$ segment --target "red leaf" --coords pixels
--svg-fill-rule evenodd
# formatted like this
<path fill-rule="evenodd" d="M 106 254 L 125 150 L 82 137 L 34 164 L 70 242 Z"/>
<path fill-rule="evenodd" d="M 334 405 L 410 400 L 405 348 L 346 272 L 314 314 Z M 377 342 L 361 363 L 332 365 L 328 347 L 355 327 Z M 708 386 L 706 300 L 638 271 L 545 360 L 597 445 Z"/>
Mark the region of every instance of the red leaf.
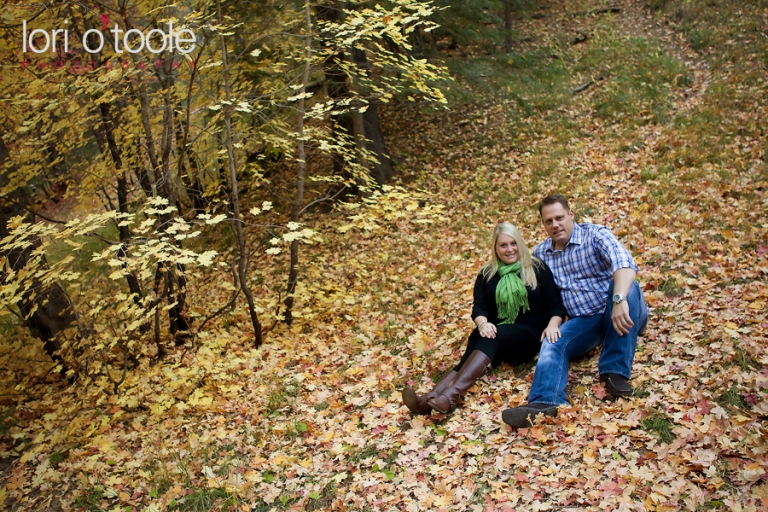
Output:
<path fill-rule="evenodd" d="M 602 400 L 606 395 L 606 391 L 603 385 L 601 384 L 597 384 L 592 387 L 592 391 L 596 398 L 600 399 Z"/>

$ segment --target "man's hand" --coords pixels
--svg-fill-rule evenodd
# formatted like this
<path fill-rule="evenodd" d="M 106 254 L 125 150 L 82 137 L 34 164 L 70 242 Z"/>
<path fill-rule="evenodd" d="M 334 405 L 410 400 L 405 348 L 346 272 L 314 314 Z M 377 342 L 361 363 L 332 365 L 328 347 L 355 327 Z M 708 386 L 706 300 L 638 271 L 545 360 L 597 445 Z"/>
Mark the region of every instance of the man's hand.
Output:
<path fill-rule="evenodd" d="M 612 315 L 612 320 L 613 326 L 617 333 L 622 336 L 628 334 L 629 330 L 633 327 L 634 323 L 630 316 L 628 301 L 625 300 L 618 304 L 613 304 Z"/>

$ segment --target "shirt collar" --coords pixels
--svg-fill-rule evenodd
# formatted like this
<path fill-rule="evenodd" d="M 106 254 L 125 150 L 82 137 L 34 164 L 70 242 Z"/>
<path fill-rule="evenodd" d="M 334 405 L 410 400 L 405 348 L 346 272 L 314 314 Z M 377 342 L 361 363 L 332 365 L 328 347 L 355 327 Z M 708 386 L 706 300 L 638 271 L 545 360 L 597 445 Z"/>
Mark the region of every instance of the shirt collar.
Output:
<path fill-rule="evenodd" d="M 582 224 L 574 223 L 574 229 L 571 236 L 569 241 L 566 246 L 570 244 L 578 245 L 582 245 L 584 243 L 585 233 L 586 230 L 580 225 Z"/>

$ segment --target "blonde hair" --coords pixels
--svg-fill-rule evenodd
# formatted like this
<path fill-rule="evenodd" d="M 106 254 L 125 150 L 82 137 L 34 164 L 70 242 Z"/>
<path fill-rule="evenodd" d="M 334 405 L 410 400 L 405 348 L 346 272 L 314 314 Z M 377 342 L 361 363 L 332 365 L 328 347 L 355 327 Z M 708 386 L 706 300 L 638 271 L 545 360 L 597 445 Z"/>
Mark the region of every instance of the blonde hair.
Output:
<path fill-rule="evenodd" d="M 541 263 L 539 259 L 532 255 L 525 242 L 520 232 L 515 226 L 508 222 L 500 222 L 494 229 L 491 242 L 491 259 L 480 269 L 486 281 L 490 280 L 498 271 L 499 263 L 499 259 L 496 249 L 496 244 L 499 237 L 502 234 L 508 235 L 514 239 L 518 248 L 518 260 L 521 265 L 521 271 L 520 278 L 524 284 L 532 289 L 536 289 L 537 283 L 534 266 L 538 267 Z"/>

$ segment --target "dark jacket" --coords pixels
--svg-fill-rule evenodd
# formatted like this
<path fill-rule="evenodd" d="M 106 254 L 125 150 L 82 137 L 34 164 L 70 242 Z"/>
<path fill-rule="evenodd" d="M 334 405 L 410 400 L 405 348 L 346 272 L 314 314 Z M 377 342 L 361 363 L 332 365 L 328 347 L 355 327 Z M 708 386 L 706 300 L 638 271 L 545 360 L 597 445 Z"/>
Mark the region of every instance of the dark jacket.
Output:
<path fill-rule="evenodd" d="M 540 265 L 534 265 L 538 285 L 534 291 L 528 286 L 528 301 L 530 309 L 526 312 L 518 315 L 515 323 L 533 328 L 536 332 L 541 333 L 546 327 L 553 316 L 558 316 L 565 320 L 566 316 L 566 310 L 563 304 L 560 292 L 556 285 L 552 272 L 546 264 L 541 261 Z M 498 317 L 495 294 L 500 278 L 498 273 L 486 281 L 483 275 L 479 272 L 474 287 L 474 302 L 472 310 L 472 320 L 480 316 L 485 316 L 489 322 L 498 325 L 500 321 Z"/>

